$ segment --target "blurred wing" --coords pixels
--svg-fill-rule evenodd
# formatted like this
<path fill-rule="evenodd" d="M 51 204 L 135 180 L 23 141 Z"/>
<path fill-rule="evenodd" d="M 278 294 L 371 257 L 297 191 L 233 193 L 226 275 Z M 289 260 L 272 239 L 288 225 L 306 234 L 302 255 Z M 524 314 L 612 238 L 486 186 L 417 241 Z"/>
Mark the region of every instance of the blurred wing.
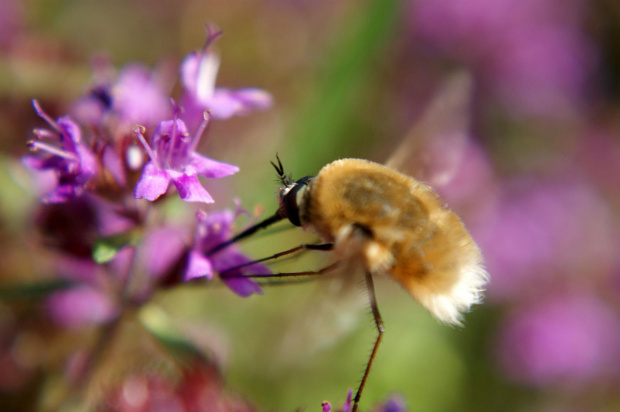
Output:
<path fill-rule="evenodd" d="M 323 350 L 332 346 L 357 328 L 360 319 L 359 312 L 368 307 L 368 301 L 363 289 L 359 287 L 363 272 L 360 262 L 350 259 L 341 261 L 342 265 L 319 280 L 304 302 L 300 300 L 296 310 L 292 308 L 291 319 L 282 336 L 278 350 L 279 356 L 278 360 L 284 364 L 293 364 L 298 363 L 301 352 L 309 359 L 320 354 Z"/>
<path fill-rule="evenodd" d="M 429 184 L 435 188 L 445 185 L 451 181 L 461 160 L 467 142 L 470 125 L 470 109 L 473 87 L 473 80 L 470 73 L 462 71 L 452 75 L 447 79 L 420 118 L 413 126 L 387 162 L 387 166 Z"/>

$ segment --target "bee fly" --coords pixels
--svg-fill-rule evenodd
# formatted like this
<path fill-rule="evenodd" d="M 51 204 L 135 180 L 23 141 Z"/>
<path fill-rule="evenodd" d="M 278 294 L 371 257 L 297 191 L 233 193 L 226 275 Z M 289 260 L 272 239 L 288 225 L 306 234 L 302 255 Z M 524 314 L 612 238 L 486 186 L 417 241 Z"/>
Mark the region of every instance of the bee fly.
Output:
<path fill-rule="evenodd" d="M 390 167 L 362 159 L 341 159 L 324 166 L 315 177 L 308 176 L 295 181 L 285 174 L 282 164 L 277 156 L 277 164 L 272 162 L 282 183 L 279 193 L 279 207 L 275 214 L 214 249 L 213 253 L 278 221 L 288 219 L 292 224 L 317 233 L 325 243 L 318 245 L 303 245 L 260 260 L 268 260 L 304 249 L 333 250 L 334 263 L 318 271 L 313 271 L 264 275 L 236 275 L 254 277 L 281 277 L 322 274 L 333 269 L 338 265 L 352 263 L 360 266 L 364 272 L 372 312 L 378 334 L 354 400 L 353 411 L 357 409 L 367 378 L 385 329 L 377 304 L 372 275 L 387 274 L 399 283 L 436 318 L 448 324 L 460 325 L 462 313 L 481 300 L 488 275 L 482 265 L 482 254 L 459 217 L 449 209 L 431 187 Z M 441 110 L 454 111 L 453 106 Z"/>

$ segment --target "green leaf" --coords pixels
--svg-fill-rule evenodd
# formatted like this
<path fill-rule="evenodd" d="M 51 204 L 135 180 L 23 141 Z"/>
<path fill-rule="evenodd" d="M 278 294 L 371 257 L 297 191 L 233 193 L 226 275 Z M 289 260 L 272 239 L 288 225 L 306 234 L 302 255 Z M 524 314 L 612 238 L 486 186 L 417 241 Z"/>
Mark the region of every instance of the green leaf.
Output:
<path fill-rule="evenodd" d="M 96 263 L 101 264 L 106 263 L 110 261 L 115 257 L 117 253 L 120 248 L 115 245 L 108 243 L 104 241 L 100 241 L 95 244 L 93 251 L 93 258 Z"/>
<path fill-rule="evenodd" d="M 111 261 L 122 248 L 128 245 L 137 245 L 139 238 L 137 231 L 128 232 L 113 236 L 101 238 L 95 242 L 93 249 L 92 257 L 95 262 L 99 264 L 103 264 Z"/>

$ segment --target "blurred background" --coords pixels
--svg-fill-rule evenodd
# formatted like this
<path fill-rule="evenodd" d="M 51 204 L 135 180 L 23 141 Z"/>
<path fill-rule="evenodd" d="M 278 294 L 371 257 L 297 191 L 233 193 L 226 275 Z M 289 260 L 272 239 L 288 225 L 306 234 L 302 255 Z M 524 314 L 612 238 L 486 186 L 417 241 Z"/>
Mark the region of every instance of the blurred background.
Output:
<path fill-rule="evenodd" d="M 155 346 L 177 349 L 185 338 L 200 349 L 214 368 L 212 410 L 317 411 L 325 398 L 339 408 L 349 387 L 356 388 L 376 334 L 361 285 L 347 294 L 329 292 L 325 282 L 267 287 L 264 294 L 242 299 L 224 288 L 202 283 L 183 285 L 159 291 L 145 305 L 129 310 L 124 324 L 88 381 L 86 402 L 72 395 L 83 388 L 70 382 L 73 368 L 105 336 L 105 323 L 61 324 L 50 315 L 47 298 L 58 275 L 51 268 L 56 255 L 46 247 L 37 228 L 40 204 L 28 173 L 20 162 L 33 128 L 42 126 L 30 103 L 36 97 L 54 119 L 62 115 L 93 86 L 92 67 L 98 59 L 107 59 L 118 69 L 136 61 L 159 72 L 173 97 L 178 91 L 178 65 L 186 54 L 203 46 L 206 23 L 214 23 L 225 32 L 212 47 L 222 57 L 217 85 L 234 88 L 250 86 L 266 90 L 274 97 L 272 109 L 213 123 L 199 150 L 216 159 L 240 165 L 236 176 L 206 183 L 217 202 L 207 210 L 232 208 L 235 196 L 247 210 L 275 211 L 276 176 L 270 163 L 278 152 L 286 170 L 296 178 L 316 174 L 323 165 L 342 157 L 360 157 L 384 163 L 415 124 L 443 82 L 453 71 L 467 69 L 474 78 L 469 134 L 452 163 L 452 178 L 438 189 L 451 208 L 461 216 L 482 249 L 491 278 L 485 302 L 467 315 L 464 329 L 440 325 L 391 279 L 376 280 L 378 302 L 387 330 L 365 389 L 360 410 L 368 410 L 396 397 L 411 411 L 611 411 L 620 409 L 620 265 L 618 256 L 620 204 L 620 4 L 613 0 L 385 0 L 351 1 L 306 0 L 158 1 L 0 0 L 0 304 L 0 402 L 3 410 L 138 410 L 169 390 L 169 379 L 184 381 Z M 261 257 L 314 238 L 295 229 L 251 239 L 242 246 L 250 256 Z M 164 205 L 171 220 L 192 225 L 196 206 L 171 199 Z M 324 256 L 309 255 L 274 266 L 274 270 L 305 270 L 326 264 Z M 235 400 L 236 407 L 218 400 L 221 393 Z M 123 408 L 108 399 L 126 397 Z M 171 329 L 184 338 L 165 338 Z M 144 337 L 143 328 L 159 339 Z"/>

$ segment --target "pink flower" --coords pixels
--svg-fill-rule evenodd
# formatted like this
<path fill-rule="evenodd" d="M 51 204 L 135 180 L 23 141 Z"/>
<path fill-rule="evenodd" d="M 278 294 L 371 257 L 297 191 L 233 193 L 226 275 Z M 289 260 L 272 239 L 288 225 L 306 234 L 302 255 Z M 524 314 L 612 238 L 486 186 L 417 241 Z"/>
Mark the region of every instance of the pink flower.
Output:
<path fill-rule="evenodd" d="M 209 256 L 209 251 L 232 237 L 232 224 L 242 211 L 239 207 L 235 212 L 228 210 L 208 214 L 202 211 L 196 212 L 197 223 L 194 247 L 190 252 L 189 259 L 184 277 L 185 281 L 203 277 L 211 280 L 215 272 L 222 272 L 227 271 L 227 275 L 256 274 L 267 274 L 271 273 L 268 268 L 260 264 L 252 264 L 233 271 L 228 270 L 253 261 L 242 253 L 235 243 Z M 257 283 L 248 278 L 238 277 L 227 278 L 222 275 L 222 279 L 233 292 L 244 297 L 257 293 L 261 294 L 262 290 Z"/>
<path fill-rule="evenodd" d="M 54 120 L 44 112 L 37 101 L 33 99 L 33 105 L 37 114 L 47 122 L 52 130 L 42 129 L 34 129 L 36 140 L 29 142 L 30 149 L 41 153 L 41 155 L 27 155 L 22 158 L 23 163 L 29 167 L 42 172 L 52 172 L 54 179 L 54 188 L 42 199 L 44 203 L 62 203 L 72 198 L 82 195 L 89 180 L 97 172 L 97 164 L 95 156 L 87 145 L 83 143 L 80 129 L 74 121 L 67 116 Z"/>
<path fill-rule="evenodd" d="M 209 29 L 208 36 L 203 49 L 198 52 L 193 52 L 187 55 L 181 65 L 181 81 L 185 90 L 185 94 L 182 104 L 186 111 L 188 119 L 194 117 L 195 113 L 209 110 L 215 119 L 227 119 L 233 116 L 246 114 L 253 110 L 261 110 L 269 108 L 272 104 L 272 98 L 270 94 L 258 88 L 251 88 L 231 89 L 214 87 L 220 62 L 219 57 L 206 49 L 222 32 L 214 32 Z"/>
<path fill-rule="evenodd" d="M 150 201 L 155 200 L 165 193 L 171 183 L 175 185 L 181 198 L 186 201 L 195 202 L 213 203 L 214 201 L 210 195 L 198 180 L 198 175 L 210 178 L 218 178 L 231 175 L 239 171 L 238 167 L 227 163 L 219 162 L 201 155 L 195 152 L 199 140 L 209 121 L 210 117 L 206 116 L 194 137 L 189 136 L 185 123 L 179 119 L 162 121 L 154 133 L 150 145 L 145 142 L 144 128 L 136 127 L 134 131 L 142 143 L 151 160 L 145 166 L 134 191 L 134 197 L 138 199 L 144 198 Z"/>
<path fill-rule="evenodd" d="M 138 64 L 132 64 L 124 67 L 111 91 L 112 100 L 111 105 L 112 110 L 118 113 L 124 122 L 132 127 L 134 124 L 153 125 L 170 115 L 170 110 L 169 101 L 160 84 L 148 68 Z"/>

